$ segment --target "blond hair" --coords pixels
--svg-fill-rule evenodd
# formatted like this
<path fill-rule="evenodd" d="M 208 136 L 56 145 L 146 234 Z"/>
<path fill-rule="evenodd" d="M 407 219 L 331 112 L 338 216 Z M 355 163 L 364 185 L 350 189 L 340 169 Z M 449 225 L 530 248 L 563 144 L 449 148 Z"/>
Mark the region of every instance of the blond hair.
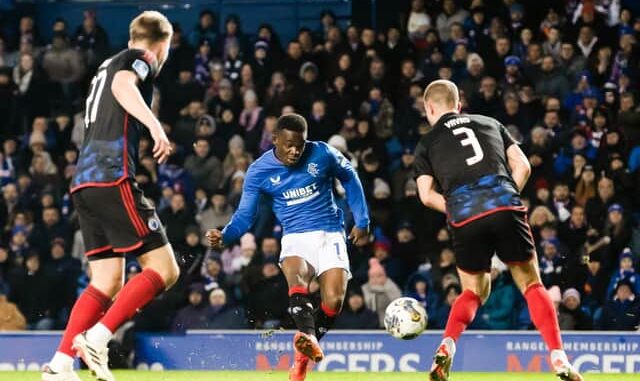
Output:
<path fill-rule="evenodd" d="M 425 102 L 429 100 L 434 103 L 453 108 L 458 106 L 459 102 L 459 94 L 457 86 L 452 82 L 448 80 L 441 80 L 432 81 L 427 87 L 424 93 L 424 97 L 423 98 Z"/>
<path fill-rule="evenodd" d="M 151 43 L 156 43 L 165 40 L 171 36 L 173 32 L 173 28 L 170 22 L 162 13 L 155 11 L 144 11 L 130 22 L 129 32 L 131 41 L 147 40 Z"/>

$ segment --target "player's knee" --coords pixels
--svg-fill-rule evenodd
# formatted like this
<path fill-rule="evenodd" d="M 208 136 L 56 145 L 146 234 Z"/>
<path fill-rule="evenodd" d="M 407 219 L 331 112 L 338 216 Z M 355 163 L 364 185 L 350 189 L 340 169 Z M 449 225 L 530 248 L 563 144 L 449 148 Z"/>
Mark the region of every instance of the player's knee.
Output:
<path fill-rule="evenodd" d="M 174 263 L 165 270 L 162 275 L 166 288 L 169 288 L 173 286 L 177 281 L 180 275 L 180 269 L 178 265 Z"/>
<path fill-rule="evenodd" d="M 91 282 L 91 285 L 106 295 L 110 297 L 114 297 L 122 288 L 124 284 L 124 280 L 123 275 L 119 274 L 115 274 L 108 277 L 94 277 Z"/>
<path fill-rule="evenodd" d="M 340 312 L 342 308 L 343 304 L 343 300 L 344 298 L 342 294 L 338 293 L 333 293 L 328 295 L 323 299 L 322 303 L 328 308 L 333 311 Z"/>

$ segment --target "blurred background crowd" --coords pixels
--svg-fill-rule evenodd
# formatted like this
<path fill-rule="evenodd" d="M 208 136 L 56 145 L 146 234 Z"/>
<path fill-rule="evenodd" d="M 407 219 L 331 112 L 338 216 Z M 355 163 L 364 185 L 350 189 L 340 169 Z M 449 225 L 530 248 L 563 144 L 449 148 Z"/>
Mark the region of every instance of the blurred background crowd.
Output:
<path fill-rule="evenodd" d="M 349 248 L 353 274 L 345 306 L 336 323 L 336 329 L 378 329 L 388 302 L 405 294 L 418 299 L 428 310 L 430 328 L 443 328 L 451 305 L 461 290 L 455 269 L 456 259 L 444 216 L 422 207 L 417 198 L 412 172 L 416 142 L 431 129 L 425 118 L 421 95 L 428 82 L 442 77 L 458 83 L 464 111 L 492 116 L 501 121 L 521 144 L 534 169 L 524 193 L 537 246 L 542 278 L 556 304 L 562 329 L 637 330 L 640 323 L 640 232 L 640 110 L 638 106 L 640 71 L 640 7 L 637 1 L 605 0 L 565 0 L 541 11 L 512 0 L 412 0 L 389 28 L 376 30 L 365 25 L 341 27 L 331 10 L 318 15 L 316 29 L 302 28 L 292 41 L 281 41 L 273 27 L 266 22 L 256 30 L 243 30 L 241 16 L 231 15 L 221 20 L 213 11 L 203 11 L 192 25 L 175 25 L 170 57 L 157 80 L 153 107 L 176 149 L 167 164 L 158 167 L 151 158 L 152 140 L 143 137 L 136 181 L 157 207 L 182 269 L 181 279 L 171 291 L 159 297 L 131 322 L 136 330 L 180 332 L 189 329 L 294 327 L 287 313 L 287 286 L 278 266 L 280 226 L 263 198 L 254 228 L 236 244 L 219 253 L 204 246 L 203 231 L 226 225 L 238 204 L 247 167 L 270 147 L 277 116 L 294 110 L 308 118 L 309 139 L 327 141 L 351 159 L 363 183 L 372 218 L 372 242 Z M 11 36 L 0 36 L 0 187 L 0 311 L 0 329 L 62 329 L 76 297 L 90 281 L 82 240 L 68 190 L 82 139 L 84 98 L 88 83 L 100 62 L 123 46 L 112 46 L 98 14 L 86 10 L 82 25 L 68 25 L 63 16 L 55 22 L 51 41 L 42 39 L 31 15 L 23 15 Z M 471 326 L 480 329 L 532 329 L 526 307 L 502 262 L 492 261 L 492 294 Z M 340 206 L 349 214 L 342 187 L 337 182 L 335 192 Z M 141 270 L 132 257 L 126 264 L 127 279 Z M 309 287 L 318 299 L 317 283 Z"/>

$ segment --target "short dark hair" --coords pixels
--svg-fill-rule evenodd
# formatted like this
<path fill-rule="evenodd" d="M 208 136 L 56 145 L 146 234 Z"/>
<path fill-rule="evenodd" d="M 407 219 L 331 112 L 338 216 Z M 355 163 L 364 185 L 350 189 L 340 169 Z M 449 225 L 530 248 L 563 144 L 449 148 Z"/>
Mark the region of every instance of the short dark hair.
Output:
<path fill-rule="evenodd" d="M 289 114 L 283 115 L 279 117 L 276 126 L 276 131 L 287 130 L 302 133 L 306 133 L 307 129 L 307 123 L 304 117 L 298 114 L 293 113 Z"/>

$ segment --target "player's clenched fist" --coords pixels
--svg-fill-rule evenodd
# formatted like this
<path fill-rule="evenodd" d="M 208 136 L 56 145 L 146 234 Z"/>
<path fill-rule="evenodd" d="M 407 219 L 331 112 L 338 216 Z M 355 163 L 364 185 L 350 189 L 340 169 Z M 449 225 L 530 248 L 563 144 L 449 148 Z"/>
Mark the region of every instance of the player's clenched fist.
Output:
<path fill-rule="evenodd" d="M 212 229 L 207 231 L 206 236 L 208 240 L 210 246 L 215 249 L 219 249 L 222 248 L 223 244 L 222 239 L 222 233 L 220 230 L 216 229 Z"/>

